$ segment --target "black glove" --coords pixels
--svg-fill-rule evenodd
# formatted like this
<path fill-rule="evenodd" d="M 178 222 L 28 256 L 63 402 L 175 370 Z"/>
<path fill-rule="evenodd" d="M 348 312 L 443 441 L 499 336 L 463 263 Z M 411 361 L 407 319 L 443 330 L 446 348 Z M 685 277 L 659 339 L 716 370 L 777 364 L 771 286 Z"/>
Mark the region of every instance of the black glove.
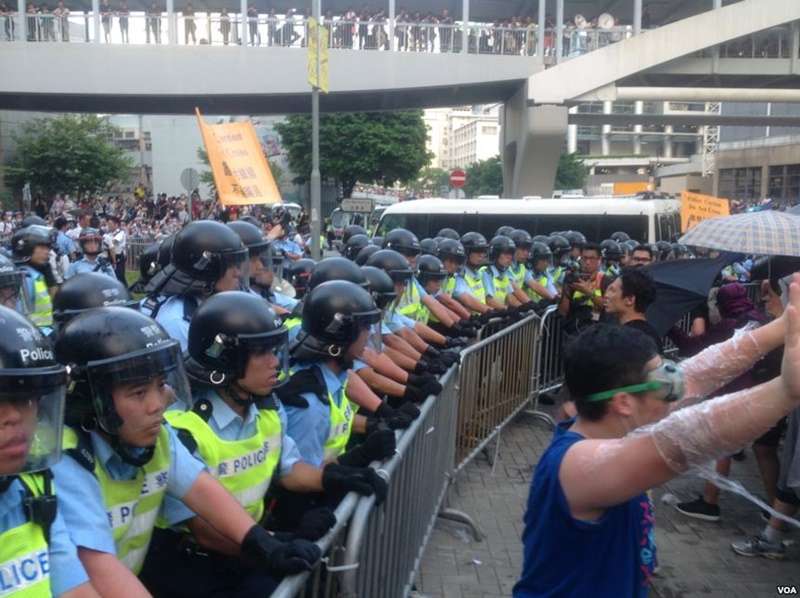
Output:
<path fill-rule="evenodd" d="M 435 359 L 439 357 L 439 351 L 435 348 L 434 347 L 429 345 L 427 349 L 425 351 L 423 355 L 431 359 Z"/>
<path fill-rule="evenodd" d="M 448 367 L 443 362 L 439 361 L 431 361 L 429 367 L 429 371 L 433 374 L 439 375 L 443 374 L 447 371 Z"/>
<path fill-rule="evenodd" d="M 379 429 L 369 434 L 363 443 L 351 449 L 338 457 L 338 464 L 354 467 L 365 467 L 373 461 L 381 461 L 394 454 L 396 448 L 394 432 L 383 424 Z"/>
<path fill-rule="evenodd" d="M 405 414 L 413 420 L 415 420 L 420 416 L 421 412 L 416 406 L 411 403 L 404 403 L 399 407 L 397 411 Z"/>
<path fill-rule="evenodd" d="M 295 531 L 295 533 L 298 538 L 310 541 L 316 541 L 323 537 L 335 524 L 337 520 L 332 510 L 326 507 L 316 507 L 304 513 L 300 522 Z M 324 472 L 323 470 L 323 488 L 324 486 Z"/>
<path fill-rule="evenodd" d="M 423 358 L 421 358 L 417 363 L 414 370 L 413 374 L 423 374 L 429 371 L 430 365 L 429 361 L 428 361 Z"/>
<path fill-rule="evenodd" d="M 427 398 L 427 394 L 424 394 L 422 389 L 414 386 L 410 384 L 407 384 L 402 399 L 405 401 L 410 401 L 416 403 L 422 402 Z"/>
<path fill-rule="evenodd" d="M 430 374 L 426 374 L 418 375 L 409 373 L 407 383 L 416 386 L 420 388 L 424 387 L 428 383 L 436 381 L 436 377 Z"/>
<path fill-rule="evenodd" d="M 460 347 L 468 343 L 468 339 L 459 335 L 458 337 L 448 337 L 446 340 L 446 347 L 449 348 Z"/>
<path fill-rule="evenodd" d="M 534 310 L 535 306 L 536 305 L 532 302 L 526 302 L 528 303 L 524 303 L 519 307 L 519 311 L 522 313 L 529 313 L 529 312 Z"/>
<path fill-rule="evenodd" d="M 456 332 L 455 336 L 459 336 L 469 338 L 469 339 L 477 337 L 477 329 L 473 326 L 462 323 L 455 325 Z"/>
<path fill-rule="evenodd" d="M 398 410 L 393 409 L 391 406 L 384 402 L 380 406 L 375 413 L 376 417 L 368 417 L 367 422 L 367 434 L 372 433 L 373 427 L 377 426 L 379 422 L 384 421 L 389 428 L 393 430 L 400 429 L 405 429 L 409 427 L 413 419 L 406 414 Z"/>
<path fill-rule="evenodd" d="M 484 324 L 486 322 L 483 320 L 483 316 L 482 314 L 472 313 L 469 318 L 469 323 L 475 326 L 480 326 Z"/>
<path fill-rule="evenodd" d="M 460 361 L 460 356 L 458 352 L 454 351 L 446 351 L 442 353 L 441 360 L 448 368 L 454 364 Z"/>
<path fill-rule="evenodd" d="M 426 397 L 432 395 L 438 395 L 442 390 L 442 385 L 438 382 L 434 380 L 434 381 L 428 383 L 424 385 L 421 389 L 423 393 L 424 393 Z"/>
<path fill-rule="evenodd" d="M 300 539 L 283 542 L 275 538 L 259 525 L 253 525 L 247 533 L 242 542 L 241 553 L 246 562 L 252 566 L 264 570 L 277 577 L 292 575 L 309 570 L 321 558 L 321 552 L 318 546 L 306 540 Z"/>
<path fill-rule="evenodd" d="M 377 503 L 381 503 L 385 498 L 387 491 L 386 481 L 377 474 L 371 467 L 347 467 L 333 462 L 324 467 L 322 482 L 324 490 L 335 494 L 345 494 L 352 491 L 364 496 L 375 494 Z"/>

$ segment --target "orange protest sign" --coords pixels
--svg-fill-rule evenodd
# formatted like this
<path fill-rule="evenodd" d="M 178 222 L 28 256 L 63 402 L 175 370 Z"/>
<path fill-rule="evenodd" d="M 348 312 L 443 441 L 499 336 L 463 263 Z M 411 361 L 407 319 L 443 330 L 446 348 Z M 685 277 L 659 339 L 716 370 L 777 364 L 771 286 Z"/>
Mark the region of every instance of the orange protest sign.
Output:
<path fill-rule="evenodd" d="M 225 206 L 235 205 L 270 204 L 281 202 L 281 196 L 273 177 L 259 139 L 251 122 L 241 122 L 210 125 L 205 123 L 198 109 L 195 110 L 220 201 Z"/>
<path fill-rule="evenodd" d="M 683 191 L 681 195 L 681 231 L 684 233 L 703 220 L 717 217 L 730 215 L 729 201 L 726 199 L 695 193 Z"/>

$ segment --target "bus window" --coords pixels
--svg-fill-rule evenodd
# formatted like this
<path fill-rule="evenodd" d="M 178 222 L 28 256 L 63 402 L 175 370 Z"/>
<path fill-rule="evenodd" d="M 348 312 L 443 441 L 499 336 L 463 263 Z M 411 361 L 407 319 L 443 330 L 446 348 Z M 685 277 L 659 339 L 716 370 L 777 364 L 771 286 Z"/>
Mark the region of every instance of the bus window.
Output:
<path fill-rule="evenodd" d="M 679 214 L 675 212 L 672 213 L 660 213 L 656 215 L 656 227 L 657 241 L 665 240 L 672 243 L 679 233 Z"/>
<path fill-rule="evenodd" d="M 444 228 L 453 228 L 462 235 L 469 231 L 464 226 L 464 214 L 459 213 L 453 214 L 430 214 L 428 224 L 427 233 L 423 235 L 422 233 L 418 234 L 419 239 L 437 236 L 438 231 Z"/>

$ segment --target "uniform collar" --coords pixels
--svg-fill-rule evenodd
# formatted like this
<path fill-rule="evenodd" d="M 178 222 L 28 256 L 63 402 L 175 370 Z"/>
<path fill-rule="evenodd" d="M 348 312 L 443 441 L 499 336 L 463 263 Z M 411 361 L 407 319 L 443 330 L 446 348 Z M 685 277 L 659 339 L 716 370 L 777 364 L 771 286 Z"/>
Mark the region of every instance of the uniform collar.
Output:
<path fill-rule="evenodd" d="M 119 480 L 131 479 L 135 478 L 140 468 L 125 462 L 119 454 L 111 447 L 109 443 L 96 432 L 91 432 L 90 436 L 92 442 L 95 458 L 101 465 L 111 478 Z M 137 456 L 147 450 L 142 448 L 129 448 L 131 453 Z"/>
<path fill-rule="evenodd" d="M 244 418 L 238 415 L 219 395 L 216 391 L 209 391 L 205 398 L 212 404 L 212 418 L 219 429 L 224 429 L 235 421 L 245 425 L 255 421 L 258 411 L 254 404 L 249 405 Z"/>

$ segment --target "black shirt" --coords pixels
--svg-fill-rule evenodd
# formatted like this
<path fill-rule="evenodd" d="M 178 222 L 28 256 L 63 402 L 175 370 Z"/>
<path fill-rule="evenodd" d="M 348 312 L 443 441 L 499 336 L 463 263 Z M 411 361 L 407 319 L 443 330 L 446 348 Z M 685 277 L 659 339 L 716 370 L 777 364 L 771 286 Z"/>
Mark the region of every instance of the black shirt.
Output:
<path fill-rule="evenodd" d="M 645 320 L 632 320 L 625 324 L 625 325 L 636 329 L 650 337 L 654 342 L 657 348 L 659 354 L 663 354 L 663 343 L 661 338 L 653 327 Z"/>

